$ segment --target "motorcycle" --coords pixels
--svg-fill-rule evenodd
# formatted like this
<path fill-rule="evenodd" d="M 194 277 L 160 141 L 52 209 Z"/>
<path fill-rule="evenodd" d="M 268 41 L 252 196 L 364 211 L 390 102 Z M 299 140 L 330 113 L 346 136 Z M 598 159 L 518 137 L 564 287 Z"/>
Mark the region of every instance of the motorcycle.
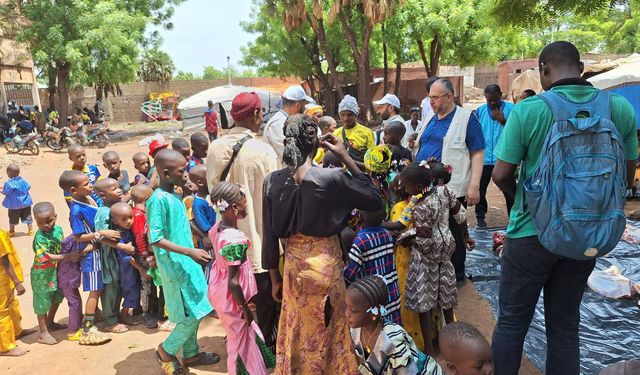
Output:
<path fill-rule="evenodd" d="M 8 137 L 4 141 L 4 145 L 7 152 L 12 153 L 23 153 L 28 152 L 34 155 L 39 155 L 39 148 L 37 139 L 39 134 L 35 133 L 30 133 L 22 136 L 17 133 L 15 125 L 8 131 Z"/>
<path fill-rule="evenodd" d="M 89 125 L 84 125 L 79 122 L 77 131 L 73 135 L 77 142 L 84 146 L 91 145 L 95 144 L 98 148 L 102 148 L 106 147 L 109 142 L 107 134 L 106 135 L 107 128 L 101 123 Z"/>
<path fill-rule="evenodd" d="M 71 131 L 68 127 L 64 127 L 60 129 L 47 123 L 45 130 L 44 136 L 44 140 L 46 145 L 53 150 L 58 151 L 75 143 L 72 137 Z"/>

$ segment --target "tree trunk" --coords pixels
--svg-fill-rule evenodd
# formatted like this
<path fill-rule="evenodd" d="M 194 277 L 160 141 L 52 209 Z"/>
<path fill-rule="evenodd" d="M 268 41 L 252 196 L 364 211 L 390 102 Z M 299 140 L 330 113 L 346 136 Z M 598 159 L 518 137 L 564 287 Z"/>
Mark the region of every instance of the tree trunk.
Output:
<path fill-rule="evenodd" d="M 358 101 L 363 104 L 372 109 L 372 106 L 370 94 L 370 78 L 369 47 L 373 27 L 365 19 L 364 31 L 362 37 L 362 49 L 360 50 L 358 46 L 355 32 L 350 28 L 344 11 L 340 11 L 338 15 L 345 34 L 353 54 L 357 69 L 358 85 Z"/>
<path fill-rule="evenodd" d="M 437 76 L 439 69 L 439 62 L 441 55 L 442 49 L 442 45 L 439 38 L 438 34 L 436 33 L 430 44 L 430 58 L 431 76 Z"/>
<path fill-rule="evenodd" d="M 69 114 L 69 94 L 67 85 L 70 73 L 70 65 L 67 63 L 62 63 L 58 68 L 57 76 L 58 80 L 58 96 L 60 101 L 60 105 L 59 114 L 61 123 L 65 124 L 66 119 Z"/>
<path fill-rule="evenodd" d="M 400 59 L 396 63 L 395 79 L 394 94 L 394 95 L 398 96 L 401 80 L 401 66 L 402 64 Z"/>
<path fill-rule="evenodd" d="M 344 94 L 341 85 L 338 81 L 337 67 L 337 63 L 335 59 L 335 56 L 328 45 L 323 20 L 313 17 L 307 13 L 307 19 L 318 40 L 318 43 L 326 59 L 329 72 L 329 79 L 331 86 L 337 90 L 339 101 L 343 98 Z"/>
<path fill-rule="evenodd" d="M 424 66 L 427 77 L 432 77 L 431 73 L 430 64 L 428 58 L 426 54 L 424 43 L 421 39 L 417 39 L 416 42 L 418 46 L 421 58 L 422 61 Z"/>
<path fill-rule="evenodd" d="M 51 110 L 55 108 L 56 107 L 55 103 L 56 85 L 56 72 L 54 68 L 49 66 L 48 71 L 48 85 L 47 90 L 49 94 L 49 110 Z"/>
<path fill-rule="evenodd" d="M 388 60 L 388 50 L 387 45 L 385 40 L 383 39 L 383 91 L 385 94 L 390 91 L 389 90 L 388 71 L 389 71 Z M 383 24 L 382 29 L 383 36 L 384 38 L 384 26 Z"/>

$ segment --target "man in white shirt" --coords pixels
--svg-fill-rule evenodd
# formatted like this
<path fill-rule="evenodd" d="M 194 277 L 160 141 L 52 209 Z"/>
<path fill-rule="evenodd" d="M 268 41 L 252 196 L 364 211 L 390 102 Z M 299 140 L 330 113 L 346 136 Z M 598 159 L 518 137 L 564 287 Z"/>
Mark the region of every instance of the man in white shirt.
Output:
<path fill-rule="evenodd" d="M 282 109 L 272 116 L 267 123 L 264 130 L 264 141 L 268 144 L 272 146 L 278 158 L 278 162 L 281 162 L 284 149 L 284 124 L 286 120 L 290 115 L 304 113 L 306 103 L 312 103 L 315 101 L 309 97 L 301 86 L 295 85 L 287 88 L 282 96 Z"/>
<path fill-rule="evenodd" d="M 400 109 L 400 101 L 397 96 L 390 94 L 386 94 L 384 97 L 372 103 L 377 106 L 376 112 L 383 121 L 383 127 L 387 124 L 397 121 L 404 123 L 406 121 L 399 115 Z M 376 135 L 376 144 L 381 144 L 384 137 L 384 132 L 382 131 Z M 402 139 L 401 143 L 403 147 L 408 147 L 408 136 L 405 132 L 405 137 Z"/>
<path fill-rule="evenodd" d="M 431 118 L 432 113 L 433 115 L 433 110 L 431 106 L 429 95 L 431 85 L 439 78 L 434 76 L 428 78 L 426 82 L 426 90 L 427 96 L 423 100 L 420 105 L 421 111 L 421 120 L 423 124 L 426 119 Z"/>

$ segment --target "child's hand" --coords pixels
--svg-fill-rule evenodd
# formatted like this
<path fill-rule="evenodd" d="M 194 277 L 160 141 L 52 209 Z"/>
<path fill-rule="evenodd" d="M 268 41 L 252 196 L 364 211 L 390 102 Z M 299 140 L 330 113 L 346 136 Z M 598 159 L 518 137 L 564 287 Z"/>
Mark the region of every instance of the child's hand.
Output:
<path fill-rule="evenodd" d="M 119 232 L 115 230 L 100 230 L 102 231 L 98 231 L 99 235 L 105 237 L 109 239 L 115 240 L 119 240 L 120 238 L 121 237 Z"/>
<path fill-rule="evenodd" d="M 26 290 L 24 286 L 21 282 L 15 283 L 15 286 L 14 286 L 18 296 L 25 294 Z"/>
<path fill-rule="evenodd" d="M 208 252 L 204 250 L 200 249 L 193 249 L 193 251 L 191 251 L 189 255 L 192 259 L 198 263 L 203 265 L 207 263 L 212 260 L 212 258 Z"/>
<path fill-rule="evenodd" d="M 130 255 L 133 255 L 135 252 L 135 248 L 132 243 L 121 244 L 121 250 L 125 252 Z"/>
<path fill-rule="evenodd" d="M 146 272 L 140 271 L 141 279 L 144 281 L 150 281 L 152 280 L 151 276 L 149 276 Z"/>
<path fill-rule="evenodd" d="M 250 325 L 254 319 L 254 317 L 253 313 L 246 303 L 245 304 L 241 306 L 243 318 L 244 318 L 248 326 L 249 325 Z"/>
<path fill-rule="evenodd" d="M 463 239 L 468 252 L 474 249 L 476 244 L 475 240 L 471 239 L 471 238 L 467 236 L 463 238 Z"/>
<path fill-rule="evenodd" d="M 206 236 L 202 238 L 203 246 L 204 250 L 209 250 L 213 249 L 213 247 L 210 238 L 207 236 Z"/>
<path fill-rule="evenodd" d="M 84 256 L 82 251 L 75 251 L 77 252 L 73 252 L 66 255 L 66 260 L 69 262 L 76 263 L 80 261 Z"/>

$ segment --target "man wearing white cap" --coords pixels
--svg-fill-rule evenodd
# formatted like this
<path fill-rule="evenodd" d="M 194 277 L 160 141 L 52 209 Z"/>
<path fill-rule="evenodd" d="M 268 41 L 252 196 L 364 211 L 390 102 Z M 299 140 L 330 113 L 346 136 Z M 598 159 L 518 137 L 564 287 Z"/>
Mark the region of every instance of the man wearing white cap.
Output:
<path fill-rule="evenodd" d="M 303 114 L 306 104 L 315 102 L 312 98 L 308 96 L 302 87 L 298 85 L 294 85 L 287 88 L 282 96 L 282 109 L 272 116 L 267 123 L 264 130 L 264 141 L 272 146 L 277 155 L 279 163 L 281 162 L 284 149 L 284 124 L 287 118 L 294 114 Z"/>
<path fill-rule="evenodd" d="M 376 112 L 383 121 L 383 126 L 392 122 L 398 121 L 404 124 L 405 120 L 399 115 L 400 109 L 400 101 L 397 96 L 391 94 L 387 94 L 379 100 L 372 103 L 377 106 Z M 404 148 L 408 147 L 408 139 L 410 134 L 414 132 L 413 129 L 407 129 L 401 143 Z M 376 144 L 380 144 L 384 136 L 384 132 L 382 130 L 376 140 Z"/>

